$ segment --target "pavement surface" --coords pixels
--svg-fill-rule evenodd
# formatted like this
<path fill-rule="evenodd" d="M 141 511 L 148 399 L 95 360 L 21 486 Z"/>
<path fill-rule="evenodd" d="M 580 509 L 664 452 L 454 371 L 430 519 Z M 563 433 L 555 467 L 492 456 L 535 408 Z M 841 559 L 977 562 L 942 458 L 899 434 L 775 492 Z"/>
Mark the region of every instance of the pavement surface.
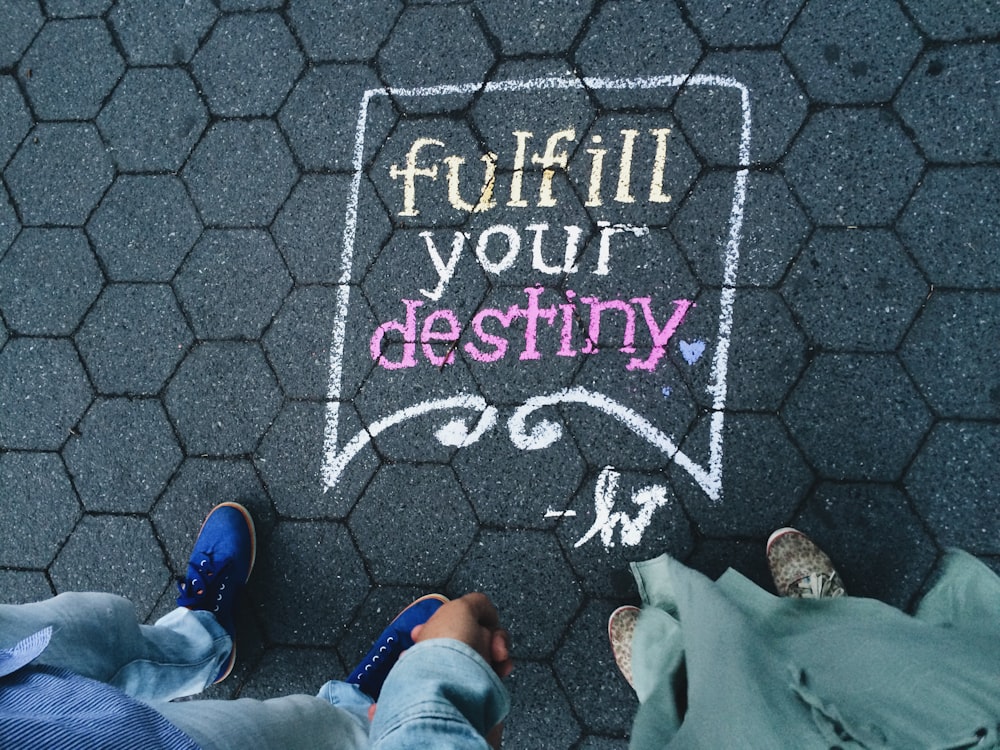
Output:
<path fill-rule="evenodd" d="M 208 695 L 261 697 L 316 688 L 347 671 L 397 610 L 422 592 L 489 591 L 513 633 L 516 667 L 507 747 L 623 749 L 636 701 L 614 668 L 604 626 L 614 607 L 638 599 L 626 563 L 666 552 L 713 576 L 732 566 L 768 586 L 763 543 L 773 528 L 796 524 L 831 552 L 851 592 L 911 607 L 945 547 L 963 546 L 1000 570 L 1000 262 L 1000 7 L 990 2 L 862 0 L 484 0 L 445 2 L 268 0 L 4 0 L 0 19 L 0 598 L 17 602 L 85 588 L 126 594 L 150 621 L 170 609 L 195 531 L 213 503 L 237 498 L 253 510 L 261 539 L 235 674 Z"/>

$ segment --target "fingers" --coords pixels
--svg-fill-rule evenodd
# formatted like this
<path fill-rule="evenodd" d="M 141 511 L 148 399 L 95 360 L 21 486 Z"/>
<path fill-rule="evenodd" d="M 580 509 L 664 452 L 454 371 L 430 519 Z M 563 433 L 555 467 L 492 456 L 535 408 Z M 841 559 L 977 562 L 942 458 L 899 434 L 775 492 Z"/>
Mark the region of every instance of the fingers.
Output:
<path fill-rule="evenodd" d="M 488 629 L 493 630 L 499 626 L 499 615 L 495 606 L 487 596 L 479 592 L 474 592 L 465 595 L 456 601 L 467 607 L 478 624 Z"/>

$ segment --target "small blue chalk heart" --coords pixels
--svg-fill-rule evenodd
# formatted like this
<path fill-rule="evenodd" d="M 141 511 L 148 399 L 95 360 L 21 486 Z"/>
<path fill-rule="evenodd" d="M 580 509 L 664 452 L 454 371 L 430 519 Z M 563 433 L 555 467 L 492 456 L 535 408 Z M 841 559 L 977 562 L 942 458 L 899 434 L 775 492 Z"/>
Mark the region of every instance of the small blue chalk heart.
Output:
<path fill-rule="evenodd" d="M 704 353 L 706 346 L 705 342 L 700 340 L 689 342 L 681 340 L 679 346 L 683 357 L 689 365 L 693 365 L 698 362 Z"/>

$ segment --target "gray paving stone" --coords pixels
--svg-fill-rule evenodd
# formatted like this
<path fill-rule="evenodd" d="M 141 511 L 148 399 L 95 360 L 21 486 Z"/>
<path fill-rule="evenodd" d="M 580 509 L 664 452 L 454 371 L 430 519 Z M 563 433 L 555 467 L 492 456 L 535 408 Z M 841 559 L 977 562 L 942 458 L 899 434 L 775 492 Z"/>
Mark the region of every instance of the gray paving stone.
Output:
<path fill-rule="evenodd" d="M 354 399 L 365 384 L 370 373 L 378 366 L 371 355 L 370 339 L 366 332 L 375 330 L 380 324 L 364 297 L 361 289 L 353 286 L 349 288 L 348 298 L 353 329 L 345 326 L 345 334 L 340 361 L 342 370 L 339 380 L 332 371 L 329 375 L 329 395 L 346 401 Z M 394 361 L 400 360 L 402 355 L 393 354 L 401 347 L 398 343 L 393 343 L 386 354 Z M 331 350 L 331 362 L 336 355 Z M 356 331 L 364 331 L 359 336 Z"/>
<path fill-rule="evenodd" d="M 358 122 L 365 91 L 382 89 L 382 85 L 372 69 L 366 65 L 337 64 L 311 66 L 300 79 L 279 113 L 279 121 L 296 155 L 306 169 L 352 171 Z M 365 111 L 364 155 L 366 165 L 397 120 L 397 115 L 388 96 L 372 96 Z"/>
<path fill-rule="evenodd" d="M 0 77 L 0 167 L 7 162 L 32 126 L 32 117 L 18 87 L 16 80 L 13 76 L 5 75 Z"/>
<path fill-rule="evenodd" d="M 580 733 L 580 726 L 550 667 L 542 663 L 522 661 L 517 663 L 514 672 L 506 682 L 512 696 L 510 713 L 505 721 L 504 742 L 508 747 L 529 747 L 541 737 L 549 738 L 546 744 L 549 748 L 572 748 Z"/>
<path fill-rule="evenodd" d="M 809 221 L 781 176 L 755 171 L 749 174 L 736 284 L 740 287 L 777 285 L 808 236 L 810 228 Z M 721 287 L 725 279 L 725 261 L 724 250 L 729 236 L 734 176 L 731 172 L 713 171 L 703 175 L 683 203 L 670 227 L 672 233 L 690 261 L 697 276 L 704 285 Z"/>
<path fill-rule="evenodd" d="M 170 287 L 162 284 L 113 284 L 106 286 L 97 302 L 89 312 L 75 338 L 77 346 L 98 392 L 107 395 L 154 395 L 158 394 L 193 342 L 193 337 L 183 317 Z"/>
<path fill-rule="evenodd" d="M 63 456 L 85 508 L 89 511 L 145 513 L 149 510 L 183 457 L 161 403 L 155 399 L 97 399 L 63 449 Z M 134 450 L 137 445 L 143 446 L 141 451 Z"/>
<path fill-rule="evenodd" d="M 457 596 L 473 590 L 488 592 L 500 612 L 511 635 L 511 651 L 515 660 L 549 657 L 558 646 L 561 636 L 580 606 L 582 599 L 581 589 L 552 535 L 540 531 L 520 530 L 491 531 L 483 530 L 465 555 L 448 585 L 446 595 Z"/>
<path fill-rule="evenodd" d="M 897 232 L 931 282 L 937 286 L 972 288 L 1000 288 L 1000 265 L 992 262 L 994 237 L 1000 236 L 1000 168 L 985 167 L 942 167 L 929 169 L 896 226 Z"/>
<path fill-rule="evenodd" d="M 53 559 L 74 528 L 80 516 L 80 503 L 57 453 L 5 451 L 0 453 L 0 477 L 4 491 L 0 495 L 0 511 L 5 519 L 0 550 L 0 565 L 22 568 L 45 568 Z"/>
<path fill-rule="evenodd" d="M 808 245 L 796 261 L 782 287 L 782 293 L 802 323 L 804 333 L 825 349 L 863 351 L 894 351 L 927 296 L 927 284 L 893 234 L 886 230 L 821 229 L 815 232 Z"/>
<path fill-rule="evenodd" d="M 9 336 L 6 326 L 0 318 L 0 351 L 8 340 Z"/>
<path fill-rule="evenodd" d="M 248 509 L 254 521 L 259 545 L 265 543 L 275 523 L 275 515 L 269 499 L 251 461 L 247 459 L 216 459 L 188 456 L 174 473 L 165 491 L 160 495 L 150 515 L 157 536 L 164 548 L 168 565 L 175 576 L 182 576 L 186 571 L 189 557 L 203 521 L 214 506 L 223 502 L 238 502 Z"/>
<path fill-rule="evenodd" d="M 169 583 L 170 577 L 163 560 L 163 553 L 146 518 L 123 516 L 95 516 L 85 515 L 49 569 L 57 593 L 73 591 L 100 591 L 124 596 L 132 602 L 141 620 L 146 618 Z"/>
<path fill-rule="evenodd" d="M 638 706 L 634 692 L 620 675 L 609 647 L 603 647 L 607 637 L 607 620 L 617 604 L 604 600 L 591 600 L 579 613 L 567 632 L 567 638 L 554 659 L 555 672 L 567 695 L 575 713 L 589 730 L 606 734 L 626 734 Z"/>
<path fill-rule="evenodd" d="M 3 4 L 0 8 L 0 28 L 5 29 L 0 50 L 0 68 L 14 67 L 37 33 L 44 23 L 44 17 L 37 0 L 16 0 Z"/>
<path fill-rule="evenodd" d="M 770 46 L 779 44 L 792 21 L 799 12 L 804 0 L 784 0 L 763 4 L 750 0 L 738 0 L 724 4 L 705 0 L 682 0 L 689 12 L 691 21 L 707 42 L 714 47 L 747 46 Z"/>
<path fill-rule="evenodd" d="M 186 63 L 190 61 L 203 37 L 207 34 L 218 15 L 218 10 L 211 0 L 166 0 L 152 4 L 145 0 L 118 0 L 107 18 L 117 33 L 131 65 L 161 65 Z"/>
<path fill-rule="evenodd" d="M 895 102 L 895 107 L 905 122 L 915 133 L 917 142 L 930 162 L 979 163 L 997 161 L 1000 137 L 1000 102 L 987 94 L 995 79 L 993 73 L 1000 64 L 1000 44 L 956 44 L 925 51 L 912 69 Z"/>
<path fill-rule="evenodd" d="M 94 126 L 88 123 L 50 123 L 36 125 L 17 152 L 5 172 L 8 187 L 19 209 L 22 222 L 26 225 L 48 224 L 78 226 L 83 224 L 112 181 L 114 168 Z M 60 190 L 54 190 L 53 185 L 60 185 Z"/>
<path fill-rule="evenodd" d="M 110 100 L 101 111 L 97 123 L 119 168 L 124 171 L 176 171 L 182 166 L 207 124 L 207 115 L 192 78 L 181 68 L 160 68 L 129 69 L 116 87 Z M 149 117 L 152 110 L 158 116 Z"/>
<path fill-rule="evenodd" d="M 113 0 L 43 0 L 43 5 L 46 13 L 49 17 L 68 18 L 91 16 L 101 16 L 112 4 Z"/>
<path fill-rule="evenodd" d="M 844 582 L 849 595 L 877 598 L 905 610 L 921 588 L 937 559 L 937 549 L 903 492 L 889 485 L 852 483 L 846 484 L 823 482 L 816 487 L 792 522 L 793 527 L 803 531 L 830 555 Z M 873 538 L 879 539 L 878 545 L 870 543 Z"/>
<path fill-rule="evenodd" d="M 482 83 L 486 74 L 495 61 L 494 55 L 468 6 L 407 6 L 397 20 L 389 37 L 378 53 L 380 76 L 392 88 L 470 84 Z M 400 107 L 407 112 L 441 111 L 442 107 L 451 109 L 463 107 L 470 100 L 471 94 L 453 94 L 439 97 L 395 97 Z"/>
<path fill-rule="evenodd" d="M 329 335 L 337 310 L 337 290 L 329 287 L 309 286 L 293 290 L 288 296 L 263 339 L 264 349 L 277 374 L 285 395 L 290 398 L 323 399 L 328 393 L 330 376 Z"/>
<path fill-rule="evenodd" d="M 253 450 L 281 407 L 281 396 L 276 379 L 257 345 L 249 342 L 221 341 L 198 343 L 185 359 L 167 387 L 164 403 L 181 437 L 186 454 L 221 456 L 246 454 Z"/>
<path fill-rule="evenodd" d="M 765 556 L 766 536 L 761 536 L 752 540 L 702 539 L 698 542 L 695 551 L 684 563 L 715 581 L 730 568 L 736 571 L 768 592 L 774 592 L 774 585 Z"/>
<path fill-rule="evenodd" d="M 957 546 L 974 553 L 998 555 L 1000 546 L 993 528 L 1000 491 L 1000 479 L 996 457 L 1000 444 L 1000 430 L 996 424 L 969 422 L 941 422 L 936 425 L 905 477 L 905 486 L 918 512 L 931 528 L 939 544 L 944 547 Z"/>
<path fill-rule="evenodd" d="M 222 10 L 235 12 L 261 10 L 279 8 L 283 5 L 284 0 L 220 0 L 219 3 Z"/>
<path fill-rule="evenodd" d="M 813 475 L 799 450 L 785 431 L 777 418 L 768 414 L 745 414 L 731 413 L 726 415 L 722 437 L 723 450 L 728 458 L 722 480 L 722 496 L 720 500 L 712 500 L 699 489 L 687 475 L 679 471 L 673 471 L 678 494 L 699 530 L 710 537 L 729 537 L 738 533 L 765 537 L 774 529 L 784 526 L 811 486 Z M 689 451 L 688 441 L 704 441 L 708 418 L 703 418 L 697 428 L 681 446 L 682 450 Z"/>
<path fill-rule="evenodd" d="M 38 117 L 44 120 L 90 119 L 96 115 L 102 102 L 124 70 L 124 63 L 115 49 L 105 23 L 98 19 L 49 20 L 19 63 L 18 74 Z"/>
<path fill-rule="evenodd" d="M 317 0 L 292 0 L 288 9 L 288 16 L 305 49 L 308 58 L 313 61 L 343 61 L 366 60 L 374 57 L 390 32 L 404 5 L 398 0 L 376 0 L 360 4 L 333 4 Z"/>
<path fill-rule="evenodd" d="M 878 225 L 890 223 L 902 207 L 919 179 L 922 163 L 914 147 L 894 118 L 885 109 L 823 109 L 812 114 L 784 160 L 786 178 L 816 222 L 822 225 Z M 865 143 L 865 148 L 857 148 L 858 143 Z"/>
<path fill-rule="evenodd" d="M 0 603 L 7 604 L 17 604 L 41 601 L 52 596 L 53 592 L 44 572 L 40 571 L 14 570 L 0 570 Z"/>
<path fill-rule="evenodd" d="M 327 406 L 321 403 L 293 402 L 286 403 L 264 437 L 254 457 L 255 463 L 267 486 L 276 508 L 283 517 L 306 519 L 345 519 L 379 464 L 378 458 L 369 450 L 356 457 L 347 467 L 337 487 L 328 488 L 322 483 L 323 437 L 325 433 Z M 344 441 L 362 429 L 354 409 L 347 405 L 342 410 L 339 423 Z"/>
<path fill-rule="evenodd" d="M 193 72 L 213 114 L 224 117 L 243 116 L 264 116 L 274 114 L 291 89 L 303 66 L 303 58 L 294 39 L 280 16 L 273 13 L 257 13 L 245 15 L 228 15 L 221 18 L 192 60 Z"/>
<path fill-rule="evenodd" d="M 934 39 L 943 40 L 953 40 L 968 39 L 996 36 L 1000 31 L 1000 10 L 988 3 L 967 3 L 956 0 L 903 0 L 903 5 L 907 8 L 919 27 Z"/>
<path fill-rule="evenodd" d="M 726 76 L 744 85 L 749 91 L 751 131 L 750 142 L 750 160 L 754 163 L 770 163 L 778 160 L 786 151 L 789 143 L 806 117 L 808 100 L 779 52 L 771 50 L 748 50 L 728 52 L 711 52 L 702 59 L 695 71 L 698 75 Z M 733 118 L 741 113 L 741 103 L 736 90 L 705 86 L 689 86 L 679 94 L 675 110 L 686 134 L 699 154 L 708 162 L 732 165 L 739 165 L 739 140 L 737 136 L 742 126 L 742 116 L 738 121 Z M 734 128 L 720 125 L 731 122 L 739 122 Z"/>
<path fill-rule="evenodd" d="M 5 187 L 0 184 L 0 259 L 3 259 L 4 254 L 20 231 L 21 227 L 8 195 Z"/>
<path fill-rule="evenodd" d="M 594 735 L 587 735 L 581 743 L 577 746 L 579 750 L 626 750 L 628 746 L 629 742 L 627 738 L 622 738 L 616 739 Z"/>
<path fill-rule="evenodd" d="M 348 523 L 376 582 L 380 584 L 417 585 L 441 588 L 471 543 L 476 531 L 476 520 L 468 501 L 450 467 L 426 467 L 418 472 L 411 467 L 384 465 L 376 473 L 365 496 L 351 512 Z M 398 525 L 400 518 L 406 518 L 406 524 Z"/>
<path fill-rule="evenodd" d="M 257 339 L 276 313 L 292 286 L 292 281 L 270 235 L 262 230 L 208 230 L 203 233 L 175 277 L 174 286 L 179 302 L 189 316 L 196 335 L 201 339 L 220 338 Z"/>
<path fill-rule="evenodd" d="M 274 124 L 265 120 L 222 121 L 211 126 L 198 145 L 185 167 L 182 174 L 205 223 L 209 225 L 261 226 L 269 224 L 294 185 L 298 174 L 287 145 Z"/>
<path fill-rule="evenodd" d="M 330 680 L 345 678 L 346 673 L 336 654 L 327 649 L 279 648 L 267 649 L 239 693 L 239 697 L 264 700 L 287 694 L 315 695 L 323 684 Z"/>
<path fill-rule="evenodd" d="M 255 598 L 262 613 L 283 612 L 282 618 L 265 617 L 264 621 L 265 633 L 272 643 L 309 646 L 328 644 L 339 639 L 369 590 L 369 580 L 346 528 L 340 524 L 284 521 L 278 524 L 267 545 L 261 545 L 254 581 Z M 310 570 L 326 571 L 325 575 L 313 576 L 301 574 Z"/>
<path fill-rule="evenodd" d="M 100 292 L 104 278 L 83 232 L 75 229 L 29 229 L 23 231 L 0 261 L 0 307 L 7 322 L 14 331 L 27 335 L 67 335 L 75 330 L 84 314 Z"/>
<path fill-rule="evenodd" d="M 920 36 L 896 3 L 871 4 L 858 0 L 810 0 L 795 20 L 782 44 L 783 51 L 814 100 L 829 103 L 873 103 L 889 101 L 922 48 Z"/>
<path fill-rule="evenodd" d="M 669 75 L 685 75 L 692 72 L 702 54 L 702 47 L 696 35 L 683 19 L 679 10 L 673 3 L 654 6 L 639 0 L 615 0 L 601 5 L 588 26 L 586 34 L 575 51 L 575 61 L 584 76 L 614 79 Z M 605 106 L 630 108 L 647 106 L 660 107 L 665 106 L 663 91 L 656 90 L 642 93 L 637 91 L 596 90 L 593 95 Z M 670 39 L 670 44 L 663 44 L 663 39 Z"/>
<path fill-rule="evenodd" d="M 930 414 L 896 358 L 890 355 L 829 354 L 816 357 L 784 407 L 783 416 L 792 434 L 812 464 L 824 479 L 895 481 L 902 475 L 931 424 Z"/>
<path fill-rule="evenodd" d="M 1000 323 L 1000 296 L 996 293 L 965 291 L 961 292 L 939 291 L 930 296 L 918 320 L 909 333 L 900 354 L 921 391 L 939 416 L 978 419 L 1000 417 L 1000 353 L 992 344 Z"/>
<path fill-rule="evenodd" d="M 93 398 L 92 389 L 75 350 L 69 340 L 20 337 L 10 340 L 0 353 L 0 447 L 51 450 L 58 450 L 69 435 Z"/>
<path fill-rule="evenodd" d="M 594 0 L 554 0 L 547 2 L 534 2 L 530 0 L 478 0 L 477 7 L 481 13 L 490 32 L 497 37 L 504 55 L 547 54 L 555 55 L 566 52 L 580 31 L 594 4 Z"/>
<path fill-rule="evenodd" d="M 201 233 L 202 227 L 196 211 L 180 179 L 172 175 L 120 175 L 88 222 L 87 231 L 109 277 L 115 281 L 140 281 L 163 282 L 170 281 L 183 260 Z"/>

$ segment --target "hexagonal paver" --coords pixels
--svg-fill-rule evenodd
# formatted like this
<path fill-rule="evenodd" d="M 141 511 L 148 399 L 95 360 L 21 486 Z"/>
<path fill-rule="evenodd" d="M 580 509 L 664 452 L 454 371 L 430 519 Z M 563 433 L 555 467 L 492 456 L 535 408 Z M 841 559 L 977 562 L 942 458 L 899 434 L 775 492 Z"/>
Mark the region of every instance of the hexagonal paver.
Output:
<path fill-rule="evenodd" d="M 712 47 L 745 46 L 767 46 L 779 44 L 789 25 L 798 13 L 804 0 L 780 0 L 776 2 L 761 3 L 756 0 L 736 0 L 720 4 L 712 0 L 683 0 L 690 14 L 691 21 Z"/>
<path fill-rule="evenodd" d="M 0 308 L 12 330 L 28 335 L 67 335 L 75 329 L 83 315 L 100 292 L 104 278 L 82 231 L 73 229 L 29 229 L 23 231 L 0 261 Z"/>
<path fill-rule="evenodd" d="M 554 0 L 547 2 L 538 2 L 534 0 L 481 0 L 477 5 L 489 29 L 499 40 L 504 54 L 508 56 L 527 54 L 557 54 L 566 51 L 580 30 L 593 5 L 593 0 Z"/>
<path fill-rule="evenodd" d="M 968 44 L 947 46 L 926 51 L 913 67 L 897 98 L 895 106 L 903 119 L 915 133 L 917 142 L 931 161 L 955 163 L 995 162 L 1000 154 L 1000 100 L 987 94 L 996 80 L 993 74 L 1000 66 L 1000 44 Z"/>
<path fill-rule="evenodd" d="M 38 339 L 28 337 L 11 339 L 0 353 L 0 447 L 56 450 L 62 445 L 93 398 L 90 384 L 71 343 L 65 339 Z"/>
<path fill-rule="evenodd" d="M 402 8 L 400 0 L 371 0 L 363 4 L 341 3 L 329 3 L 322 0 L 291 0 L 288 15 L 311 61 L 339 61 L 366 60 L 374 57 L 390 31 Z"/>
<path fill-rule="evenodd" d="M 277 695 L 299 694 L 312 695 L 331 678 L 348 674 L 336 654 L 331 654 L 327 648 L 274 647 L 268 649 L 255 667 L 249 679 L 240 686 L 239 697 L 261 700 L 267 700 Z M 241 659 L 247 658 L 241 646 Z"/>
<path fill-rule="evenodd" d="M 797 255 L 809 232 L 809 221 L 780 176 L 756 171 L 749 174 L 739 259 L 737 286 L 773 286 L 780 280 L 792 259 Z M 705 174 L 699 179 L 679 210 L 670 228 L 703 284 L 720 287 L 724 281 L 726 243 L 729 235 L 734 179 L 732 173 L 714 170 Z"/>
<path fill-rule="evenodd" d="M 476 520 L 451 468 L 427 465 L 417 472 L 411 467 L 389 465 L 379 469 L 362 499 L 352 512 L 348 522 L 375 580 L 381 584 L 399 584 L 441 587 L 471 543 L 476 529 Z M 390 518 L 407 518 L 404 526 L 393 525 Z"/>
<path fill-rule="evenodd" d="M 63 454 L 75 485 L 87 511 L 147 512 L 182 459 L 182 455 L 159 400 L 101 399 L 94 403 L 63 450 Z"/>
<path fill-rule="evenodd" d="M 269 224 L 292 188 L 298 176 L 292 157 L 284 140 L 271 121 L 254 120 L 250 121 L 224 121 L 214 124 L 203 137 L 184 169 L 183 176 L 206 225 L 244 225 L 257 226 Z"/>
<path fill-rule="evenodd" d="M 1000 417 L 1000 352 L 993 343 L 1000 323 L 1000 294 L 983 292 L 936 291 L 930 298 L 916 323 L 908 334 L 901 352 L 903 361 L 936 412 L 941 416 L 979 419 Z"/>
<path fill-rule="evenodd" d="M 279 15 L 272 13 L 256 13 L 247 15 L 225 15 L 215 26 L 208 40 L 204 42 L 192 61 L 193 70 L 212 112 L 219 116 L 260 116 L 273 114 L 284 100 L 302 68 L 303 60 L 295 41 Z"/>
<path fill-rule="evenodd" d="M 202 231 L 198 215 L 180 179 L 172 175 L 120 175 L 88 222 L 87 231 L 110 278 L 116 281 L 135 281 L 164 282 L 170 280 Z"/>
<path fill-rule="evenodd" d="M 873 351 L 894 351 L 927 294 L 927 285 L 893 234 L 885 230 L 820 229 L 814 234 L 805 250 L 796 261 L 782 288 L 783 295 L 800 319 L 807 334 L 824 348 Z"/>
<path fill-rule="evenodd" d="M 329 354 L 331 322 L 336 318 L 338 293 L 330 287 L 311 286 L 297 288 L 289 295 L 264 338 L 263 345 L 270 361 L 277 373 L 286 397 L 321 399 L 328 393 L 330 360 Z"/>
<path fill-rule="evenodd" d="M 930 425 L 930 414 L 895 357 L 884 355 L 818 355 L 784 407 L 784 418 L 791 432 L 813 465 L 827 479 L 894 481 L 900 477 Z"/>
<path fill-rule="evenodd" d="M 994 262 L 994 240 L 1000 233 L 1000 168 L 984 167 L 942 167 L 929 169 L 895 228 L 931 282 L 937 286 L 971 288 L 1000 288 L 1000 265 Z"/>
<path fill-rule="evenodd" d="M 281 406 L 281 395 L 275 376 L 265 361 L 259 347 L 254 343 L 225 341 L 200 343 L 190 352 L 168 385 L 164 402 L 180 434 L 187 454 L 220 455 L 236 455 L 249 453 L 254 449 Z"/>
<path fill-rule="evenodd" d="M 0 496 L 0 511 L 5 519 L 0 547 L 0 565 L 22 568 L 44 568 L 50 563 L 75 525 L 80 513 L 79 501 L 58 455 L 53 453 L 11 451 L 0 453 L 0 484 L 4 489 Z"/>
<path fill-rule="evenodd" d="M 919 178 L 922 162 L 914 147 L 894 118 L 887 111 L 874 109 L 828 109 L 814 113 L 796 139 L 784 163 L 786 178 L 817 223 L 828 225 L 870 225 L 887 224 L 897 215 Z"/>
<path fill-rule="evenodd" d="M 45 120 L 89 119 L 96 115 L 104 99 L 124 70 L 124 63 L 116 51 L 106 25 L 100 19 L 50 20 L 44 27 L 20 63 L 18 73 L 39 118 Z"/>
<path fill-rule="evenodd" d="M 567 695 L 576 715 L 582 718 L 585 728 L 604 734 L 623 734 L 627 732 L 638 706 L 634 691 L 617 675 L 613 656 L 609 648 L 594 648 L 606 636 L 608 618 L 617 604 L 602 600 L 592 600 L 583 608 L 567 631 L 567 638 L 554 659 L 555 672 Z M 591 664 L 594 671 L 580 669 L 582 664 Z M 598 674 L 607 675 L 609 679 L 593 679 Z M 512 630 L 515 640 L 517 634 Z"/>
<path fill-rule="evenodd" d="M 247 459 L 214 459 L 199 457 L 187 457 L 175 473 L 150 514 L 158 539 L 163 543 L 169 566 L 177 576 L 183 575 L 187 568 L 188 559 L 204 518 L 216 504 L 235 500 L 247 508 L 253 518 L 259 544 L 265 544 L 275 521 L 273 509 L 251 462 Z"/>
<path fill-rule="evenodd" d="M 814 478 L 801 454 L 776 418 L 766 414 L 743 414 L 731 413 L 726 415 L 722 438 L 726 457 L 721 500 L 712 500 L 697 487 L 686 474 L 674 471 L 678 493 L 699 529 L 708 536 L 723 537 L 738 534 L 754 534 L 764 537 L 776 528 L 784 525 L 806 494 Z M 680 448 L 688 451 L 688 440 L 701 445 L 707 441 L 706 431 L 709 419 L 703 418 Z"/>
<path fill-rule="evenodd" d="M 2 258 L 5 252 L 17 235 L 21 228 L 15 212 L 7 194 L 6 188 L 0 185 L 0 258 Z"/>
<path fill-rule="evenodd" d="M 112 181 L 114 168 L 94 126 L 89 123 L 51 123 L 37 125 L 22 144 L 5 172 L 8 187 L 26 225 L 48 224 L 78 226 L 83 224 Z"/>
<path fill-rule="evenodd" d="M 0 28 L 4 29 L 3 39 L 0 43 L 0 67 L 5 68 L 16 66 L 17 62 L 42 26 L 45 20 L 37 0 L 26 0 L 19 2 L 9 2 L 0 4 Z"/>
<path fill-rule="evenodd" d="M 88 314 L 76 337 L 77 344 L 97 389 L 101 394 L 134 395 L 153 395 L 158 394 L 194 340 L 169 286 L 157 284 L 113 284 L 107 286 L 97 302 Z"/>
<path fill-rule="evenodd" d="M 5 570 L 0 570 L 0 603 L 7 604 L 19 604 L 40 601 L 50 598 L 54 594 L 44 572 L 39 570 Z"/>
<path fill-rule="evenodd" d="M 254 591 L 263 611 L 272 613 L 277 608 L 288 616 L 280 618 L 267 617 L 263 623 L 268 637 L 278 643 L 301 645 L 318 645 L 327 644 L 337 639 L 368 592 L 370 583 L 346 528 L 342 524 L 327 522 L 284 522 L 279 523 L 257 563 Z M 330 575 L 302 576 L 304 570 L 330 571 Z"/>
<path fill-rule="evenodd" d="M 715 52 L 706 55 L 696 69 L 697 75 L 724 76 L 743 84 L 749 93 L 751 126 L 750 159 L 752 163 L 767 163 L 779 159 L 806 117 L 808 100 L 779 52 L 770 50 Z M 702 157 L 711 163 L 740 165 L 739 136 L 742 125 L 742 105 L 739 90 L 718 86 L 687 86 L 679 93 L 673 109 L 687 137 Z"/>
<path fill-rule="evenodd" d="M 941 546 L 957 546 L 974 553 L 1000 554 L 1000 543 L 995 532 L 996 510 L 1000 501 L 1000 465 L 996 460 L 1000 446 L 1000 428 L 995 424 L 967 422 L 942 422 L 936 425 L 905 477 L 906 490 L 913 500 L 917 510 L 933 530 Z"/>
<path fill-rule="evenodd" d="M 32 118 L 28 110 L 15 80 L 12 76 L 0 76 L 0 166 L 6 163 L 32 126 Z"/>
<path fill-rule="evenodd" d="M 109 20 L 119 37 L 131 65 L 158 65 L 187 63 L 194 54 L 201 39 L 214 22 L 218 14 L 218 10 L 211 0 L 186 0 L 182 3 L 175 2 L 151 3 L 141 0 L 119 0 L 109 15 Z"/>
<path fill-rule="evenodd" d="M 615 0 L 601 5 L 589 24 L 586 35 L 576 50 L 575 59 L 582 73 L 587 76 L 609 78 L 633 78 L 641 76 L 684 75 L 692 71 L 702 53 L 701 44 L 674 4 L 652 4 L 637 0 Z M 596 90 L 594 95 L 606 106 L 640 107 L 646 105 L 664 107 L 664 93 L 658 90 L 647 92 L 635 91 Z M 662 43 L 669 38 L 670 44 Z"/>
<path fill-rule="evenodd" d="M 388 85 L 395 88 L 480 83 L 494 62 L 494 56 L 470 9 L 465 6 L 408 6 L 403 11 L 378 57 L 382 77 Z M 443 97 L 401 97 L 396 99 L 403 109 L 411 112 L 440 111 L 442 107 L 459 108 L 469 100 L 471 94 L 454 94 Z"/>
<path fill-rule="evenodd" d="M 43 0 L 46 12 L 50 17 L 69 18 L 89 16 L 101 16 L 111 4 L 113 0 Z"/>
<path fill-rule="evenodd" d="M 871 103 L 889 101 L 922 47 L 920 35 L 895 3 L 870 4 L 862 0 L 810 0 L 795 20 L 781 47 L 814 100 L 831 103 Z"/>
<path fill-rule="evenodd" d="M 184 70 L 179 68 L 143 68 L 129 70 L 117 85 L 111 99 L 101 112 L 97 123 L 119 168 L 125 171 L 178 171 L 206 126 L 207 114 L 192 80 Z M 156 118 L 148 116 L 151 111 L 157 112 Z"/>
<path fill-rule="evenodd" d="M 582 600 L 580 587 L 552 535 L 543 532 L 526 530 L 489 531 L 483 530 L 460 564 L 448 586 L 449 596 L 458 596 L 470 591 L 487 591 L 503 616 L 505 625 L 511 633 L 512 651 L 515 658 L 544 658 L 551 655 Z M 551 596 L 558 590 L 559 597 Z"/>
<path fill-rule="evenodd" d="M 148 520 L 144 518 L 123 516 L 84 516 L 50 568 L 51 576 L 57 592 L 100 591 L 127 597 L 135 607 L 142 621 L 151 611 L 170 580 L 169 572 L 164 565 L 162 552 Z"/>
<path fill-rule="evenodd" d="M 198 338 L 258 338 L 265 325 L 269 323 L 293 283 L 269 234 L 258 230 L 208 230 L 201 237 L 177 274 L 174 284 L 180 303 L 190 317 Z"/>
<path fill-rule="evenodd" d="M 932 539 L 928 537 L 921 520 L 914 512 L 904 494 L 892 486 L 866 483 L 848 484 L 820 483 L 792 522 L 793 527 L 803 531 L 833 558 L 849 594 L 880 599 L 904 610 L 919 590 L 936 561 L 937 553 Z M 877 536 L 882 542 L 872 546 L 870 540 Z"/>
<path fill-rule="evenodd" d="M 919 27 L 934 39 L 945 40 L 971 39 L 989 37 L 993 37 L 1000 33 L 1000 13 L 991 3 L 966 3 L 960 2 L 942 3 L 937 0 L 902 0 L 903 5 L 907 8 Z"/>
<path fill-rule="evenodd" d="M 529 747 L 544 737 L 548 748 L 563 747 L 572 747 L 580 732 L 580 727 L 573 715 L 570 705 L 549 665 L 533 662 L 519 662 L 515 670 L 505 682 L 512 697 L 510 713 L 505 721 L 504 742 L 510 747 Z"/>
<path fill-rule="evenodd" d="M 294 151 L 305 168 L 311 170 L 352 170 L 358 118 L 365 91 L 380 89 L 381 83 L 371 68 L 360 63 L 312 66 L 300 79 L 280 111 L 279 121 Z M 387 96 L 375 96 L 370 99 L 366 112 L 365 152 L 368 156 L 376 151 L 398 117 Z"/>

